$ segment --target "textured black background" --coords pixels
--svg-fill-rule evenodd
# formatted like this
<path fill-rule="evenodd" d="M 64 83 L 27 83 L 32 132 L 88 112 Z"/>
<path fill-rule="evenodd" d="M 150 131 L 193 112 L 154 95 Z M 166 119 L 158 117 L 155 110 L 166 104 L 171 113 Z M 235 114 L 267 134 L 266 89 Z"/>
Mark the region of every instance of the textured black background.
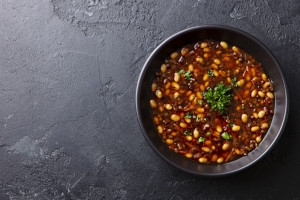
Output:
<path fill-rule="evenodd" d="M 300 199 L 300 83 L 299 79 L 300 73 L 300 0 L 294 0 L 240 0 L 175 0 L 171 1 L 99 0 L 1 0 L 0 5 L 0 141 L 0 199 L 159 199 Z M 134 98 L 137 79 L 145 59 L 156 46 L 170 35 L 183 29 L 202 24 L 223 24 L 239 28 L 255 36 L 268 46 L 277 58 L 286 76 L 291 96 L 291 110 L 286 129 L 279 143 L 270 154 L 254 166 L 240 173 L 228 177 L 216 178 L 198 177 L 181 172 L 161 160 L 152 150 L 143 138 L 136 119 Z"/>

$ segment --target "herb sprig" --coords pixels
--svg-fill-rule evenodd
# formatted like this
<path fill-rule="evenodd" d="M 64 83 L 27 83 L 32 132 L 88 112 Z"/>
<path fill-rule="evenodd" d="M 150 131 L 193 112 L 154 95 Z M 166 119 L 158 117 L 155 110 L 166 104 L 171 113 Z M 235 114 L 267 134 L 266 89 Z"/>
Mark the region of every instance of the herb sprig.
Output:
<path fill-rule="evenodd" d="M 231 91 L 231 87 L 229 86 L 224 86 L 224 84 L 223 83 L 219 83 L 214 89 L 210 88 L 209 88 L 207 92 L 203 92 L 203 95 L 205 99 L 209 103 L 210 103 L 213 109 L 216 110 L 217 110 L 222 114 L 226 113 L 226 110 L 230 103 L 233 97 L 233 95 Z"/>
<path fill-rule="evenodd" d="M 191 118 L 192 116 L 191 117 L 190 113 L 186 113 L 185 116 L 185 118 Z"/>
<path fill-rule="evenodd" d="M 181 70 L 177 73 L 180 75 L 185 73 L 185 71 L 183 70 Z"/>
<path fill-rule="evenodd" d="M 222 138 L 226 140 L 228 140 L 232 139 L 232 136 L 227 132 L 225 132 L 221 134 Z"/>
<path fill-rule="evenodd" d="M 190 71 L 188 70 L 184 75 L 185 79 L 189 81 L 191 80 L 192 75 Z"/>
<path fill-rule="evenodd" d="M 185 130 L 184 135 L 192 135 L 192 132 L 186 131 Z"/>
<path fill-rule="evenodd" d="M 180 70 L 178 73 L 179 75 L 183 74 L 186 80 L 189 81 L 190 81 L 192 77 L 192 73 L 188 70 L 186 73 L 184 70 Z"/>
<path fill-rule="evenodd" d="M 197 120 L 195 121 L 198 122 L 200 121 L 198 116 L 197 115 L 193 115 L 193 118 Z"/>
<path fill-rule="evenodd" d="M 212 77 L 214 76 L 213 70 L 212 72 L 212 69 L 209 69 L 208 74 L 211 78 Z"/>
<path fill-rule="evenodd" d="M 231 85 L 235 86 L 233 87 L 238 87 L 237 82 L 237 81 L 236 77 L 231 80 Z"/>

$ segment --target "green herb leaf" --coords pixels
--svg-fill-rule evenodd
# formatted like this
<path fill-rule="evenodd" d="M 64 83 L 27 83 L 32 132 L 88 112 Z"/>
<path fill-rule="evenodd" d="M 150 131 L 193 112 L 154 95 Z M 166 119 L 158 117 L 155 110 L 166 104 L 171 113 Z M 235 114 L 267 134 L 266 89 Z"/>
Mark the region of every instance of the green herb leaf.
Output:
<path fill-rule="evenodd" d="M 235 86 L 233 87 L 239 87 L 237 85 L 237 81 L 236 76 L 235 78 L 231 80 L 231 85 Z"/>
<path fill-rule="evenodd" d="M 177 73 L 180 75 L 185 73 L 185 71 L 183 70 L 181 70 Z"/>
<path fill-rule="evenodd" d="M 214 76 L 213 70 L 212 72 L 212 69 L 209 69 L 208 74 L 211 78 L 212 77 Z"/>
<path fill-rule="evenodd" d="M 198 142 L 204 142 L 206 139 L 207 138 L 199 137 Z"/>
<path fill-rule="evenodd" d="M 185 118 L 191 118 L 192 116 L 188 113 L 186 113 L 185 116 Z"/>
<path fill-rule="evenodd" d="M 192 132 L 186 131 L 185 130 L 184 135 L 192 135 Z"/>
<path fill-rule="evenodd" d="M 204 100 L 200 100 L 198 101 L 199 105 L 202 105 L 203 101 Z"/>
<path fill-rule="evenodd" d="M 242 109 L 245 109 L 245 106 L 242 106 Z"/>
<path fill-rule="evenodd" d="M 209 130 L 206 134 L 206 135 L 210 135 L 211 133 Z"/>
<path fill-rule="evenodd" d="M 221 134 L 222 138 L 226 140 L 228 140 L 232 139 L 232 136 L 227 132 L 225 132 Z"/>
<path fill-rule="evenodd" d="M 193 118 L 196 119 L 196 122 L 199 122 L 199 117 L 197 115 L 193 115 Z"/>
<path fill-rule="evenodd" d="M 211 88 L 209 88 L 207 92 L 203 92 L 204 97 L 207 102 L 211 104 L 211 106 L 214 110 L 218 110 L 221 114 L 224 114 L 226 111 L 226 109 L 229 105 L 233 97 L 233 95 L 231 92 L 231 87 L 229 86 L 224 86 L 224 84 L 223 83 L 219 83 L 214 89 L 214 90 Z"/>
<path fill-rule="evenodd" d="M 229 124 L 232 128 L 234 124 L 235 123 L 231 122 Z"/>
<path fill-rule="evenodd" d="M 190 71 L 188 70 L 184 75 L 185 79 L 189 81 L 191 80 L 192 75 Z"/>
<path fill-rule="evenodd" d="M 207 118 L 202 119 L 205 121 L 207 121 Z"/>

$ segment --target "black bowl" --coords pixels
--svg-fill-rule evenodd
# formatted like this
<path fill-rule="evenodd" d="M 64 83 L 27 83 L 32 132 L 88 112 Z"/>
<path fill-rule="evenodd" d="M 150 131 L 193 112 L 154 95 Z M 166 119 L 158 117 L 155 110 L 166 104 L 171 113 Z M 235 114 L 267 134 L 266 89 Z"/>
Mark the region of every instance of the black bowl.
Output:
<path fill-rule="evenodd" d="M 268 153 L 278 140 L 283 131 L 287 120 L 289 103 L 287 87 L 282 73 L 278 63 L 271 53 L 262 43 L 252 36 L 240 30 L 230 27 L 218 25 L 204 25 L 187 29 L 173 35 L 160 44 L 151 54 L 145 63 L 139 77 L 136 95 L 136 109 L 139 122 L 144 136 L 150 145 L 165 161 L 182 170 L 193 174 L 200 175 L 216 176 L 230 174 L 237 172 L 252 165 Z M 190 159 L 187 159 L 180 155 L 170 150 L 167 145 L 163 143 L 159 135 L 156 130 L 151 114 L 150 109 L 149 100 L 152 82 L 155 76 L 155 72 L 159 71 L 162 63 L 170 54 L 186 45 L 195 43 L 205 39 L 211 39 L 219 41 L 224 41 L 237 46 L 251 54 L 261 63 L 274 84 L 275 94 L 275 106 L 273 119 L 269 129 L 259 146 L 247 155 L 231 162 L 217 165 L 212 164 L 208 165 L 198 163 Z"/>

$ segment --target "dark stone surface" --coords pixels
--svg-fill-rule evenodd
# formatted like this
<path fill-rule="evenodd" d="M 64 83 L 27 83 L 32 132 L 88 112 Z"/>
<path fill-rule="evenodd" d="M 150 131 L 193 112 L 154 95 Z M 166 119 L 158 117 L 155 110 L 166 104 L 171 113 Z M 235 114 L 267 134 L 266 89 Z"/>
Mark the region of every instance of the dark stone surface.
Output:
<path fill-rule="evenodd" d="M 300 82 L 298 78 L 300 74 L 300 0 L 275 1 L 269 0 L 232 1 L 210 0 L 137 1 L 133 0 L 47 0 L 43 1 L 35 0 L 20 1 L 14 0 L 3 0 L 0 4 L 1 17 L 0 22 L 0 155 L 0 199 L 175 199 L 300 199 L 300 128 Z M 270 154 L 254 166 L 240 173 L 228 177 L 216 178 L 198 177 L 181 172 L 161 160 L 152 150 L 144 139 L 139 128 L 135 112 L 135 89 L 138 75 L 146 58 L 155 47 L 167 37 L 176 32 L 189 27 L 208 23 L 230 25 L 250 33 L 265 43 L 277 57 L 287 78 L 291 99 L 291 111 L 286 129 L 279 143 Z"/>

